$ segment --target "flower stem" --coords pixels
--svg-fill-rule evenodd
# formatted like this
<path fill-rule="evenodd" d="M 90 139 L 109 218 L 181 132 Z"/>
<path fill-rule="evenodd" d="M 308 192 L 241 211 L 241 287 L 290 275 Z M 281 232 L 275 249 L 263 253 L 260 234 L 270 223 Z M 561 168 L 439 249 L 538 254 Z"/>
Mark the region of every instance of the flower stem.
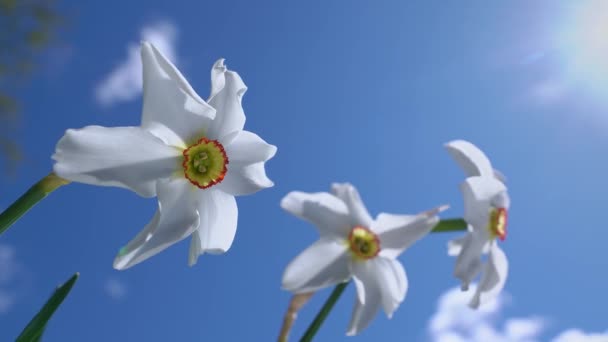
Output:
<path fill-rule="evenodd" d="M 433 228 L 432 233 L 450 232 L 459 231 L 463 231 L 467 229 L 467 224 L 464 220 L 459 218 L 460 219 L 448 219 L 442 220 Z"/>
<path fill-rule="evenodd" d="M 326 318 L 341 295 L 348 284 L 348 282 L 344 282 L 337 285 L 332 292 L 330 296 L 325 303 L 317 315 L 304 334 L 300 340 L 300 342 L 310 342 L 316 334 L 319 329 Z"/>
<path fill-rule="evenodd" d="M 51 172 L 51 173 L 39 181 L 31 187 L 18 199 L 3 212 L 0 215 L 0 234 L 4 233 L 7 229 L 36 204 L 55 190 L 61 186 L 69 183 L 70 182 L 58 176 Z"/>

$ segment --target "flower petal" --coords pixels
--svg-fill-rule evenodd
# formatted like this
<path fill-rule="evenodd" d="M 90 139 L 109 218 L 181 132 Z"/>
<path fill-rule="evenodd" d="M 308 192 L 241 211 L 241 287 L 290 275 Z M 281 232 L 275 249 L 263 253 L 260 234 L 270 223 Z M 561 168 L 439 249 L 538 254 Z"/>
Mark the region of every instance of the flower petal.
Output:
<path fill-rule="evenodd" d="M 193 186 L 185 179 L 160 180 L 157 185 L 158 201 L 158 210 L 151 222 L 145 227 L 143 231 L 139 234 L 120 251 L 114 262 L 114 269 L 124 270 L 137 264 L 160 252 L 175 243 L 189 236 L 199 226 L 199 217 L 193 197 Z"/>
<path fill-rule="evenodd" d="M 251 194 L 263 189 L 274 186 L 274 184 L 267 176 L 265 170 L 265 161 L 273 157 L 276 152 L 276 147 L 268 144 L 258 136 L 253 133 L 246 131 L 240 131 L 229 145 L 226 146 L 226 153 L 230 162 L 228 166 L 228 171 L 225 178 L 218 187 L 228 193 L 235 195 L 244 195 Z"/>
<path fill-rule="evenodd" d="M 367 228 L 371 227 L 373 220 L 362 201 L 356 188 L 352 185 L 348 183 L 332 183 L 332 193 L 339 198 L 345 203 L 349 210 L 353 226 L 362 226 Z"/>
<path fill-rule="evenodd" d="M 381 257 L 377 257 L 364 262 L 356 262 L 351 265 L 353 272 L 353 279 L 357 288 L 358 300 L 363 304 L 367 304 L 368 300 L 368 294 L 375 291 L 375 287 L 379 290 L 383 307 L 387 316 L 391 318 L 394 312 L 405 297 L 408 287 L 408 283 L 405 271 L 402 265 L 398 260 Z"/>
<path fill-rule="evenodd" d="M 464 291 L 468 290 L 469 285 L 474 277 L 475 278 L 481 269 L 481 257 L 484 247 L 487 243 L 487 240 L 474 233 L 468 233 L 458 241 L 453 241 L 452 244 L 461 244 L 454 271 L 454 276 L 461 280 L 461 289 Z"/>
<path fill-rule="evenodd" d="M 185 148 L 190 141 L 203 135 L 216 115 L 216 110 L 199 97 L 176 67 L 150 43 L 142 42 L 141 52 L 143 69 L 143 103 L 142 126 L 163 140 L 169 145 Z"/>
<path fill-rule="evenodd" d="M 235 197 L 220 190 L 210 189 L 197 192 L 196 196 L 198 201 L 197 205 L 200 218 L 200 223 L 198 228 L 193 234 L 190 247 L 189 260 L 189 266 L 195 265 L 199 256 L 205 253 L 216 254 L 226 253 L 231 246 L 236 233 L 238 218 L 238 208 L 236 202 Z"/>
<path fill-rule="evenodd" d="M 307 193 L 296 191 L 288 193 L 282 200 L 280 204 L 283 209 L 298 217 L 311 223 L 317 227 L 321 236 L 326 236 L 338 239 L 345 239 L 348 235 L 351 229 L 349 213 L 347 208 L 343 201 L 331 194 L 323 192 L 315 193 Z"/>
<path fill-rule="evenodd" d="M 223 191 L 236 196 L 241 195 L 248 195 L 267 188 L 274 186 L 274 183 L 267 177 L 265 169 L 265 162 L 261 162 L 250 164 L 245 164 L 231 161 L 228 167 L 228 171 L 224 179 L 217 187 Z"/>
<path fill-rule="evenodd" d="M 458 256 L 461 252 L 465 242 L 469 239 L 469 234 L 467 234 L 463 236 L 449 241 L 447 245 L 448 249 L 448 256 L 454 256 L 454 257 Z"/>
<path fill-rule="evenodd" d="M 55 153 L 52 157 L 56 162 L 54 166 L 54 172 L 61 177 L 73 181 L 96 185 L 123 187 L 134 191 L 144 197 L 153 197 L 156 193 L 156 183 L 158 179 L 169 177 L 179 166 L 181 154 L 177 149 L 166 145 L 158 138 L 146 131 L 138 127 L 117 127 L 109 128 L 98 126 L 88 126 L 81 129 L 69 129 L 57 144 Z"/>
<path fill-rule="evenodd" d="M 491 163 L 487 157 L 478 147 L 467 141 L 461 140 L 455 140 L 446 144 L 445 146 L 448 152 L 464 171 L 467 177 L 476 176 L 492 176 L 493 178 L 494 172 Z"/>
<path fill-rule="evenodd" d="M 282 288 L 294 293 L 300 293 L 313 292 L 319 289 L 346 281 L 351 277 L 348 265 L 351 256 L 347 252 L 345 246 L 334 240 L 325 238 L 321 238 L 302 252 L 287 266 L 283 275 L 282 284 Z"/>
<path fill-rule="evenodd" d="M 224 64 L 224 59 L 220 59 L 214 65 L 212 69 L 212 92 L 208 102 L 216 110 L 217 114 L 208 131 L 209 138 L 214 139 L 219 139 L 223 144 L 228 145 L 237 132 L 243 130 L 245 119 L 245 115 L 241 104 L 242 98 L 247 89 L 245 84 L 237 73 L 228 70 Z"/>
<path fill-rule="evenodd" d="M 379 293 L 376 292 L 372 295 L 370 295 L 370 301 L 366 304 L 362 304 L 357 297 L 349 325 L 346 335 L 349 336 L 354 336 L 358 334 L 368 326 L 375 317 L 377 312 L 380 308 L 381 304 L 381 299 Z"/>
<path fill-rule="evenodd" d="M 493 243 L 490 249 L 489 257 L 484 269 L 483 274 L 474 296 L 469 305 L 472 308 L 477 309 L 482 304 L 496 297 L 504 287 L 508 272 L 508 261 L 504 252 L 500 249 L 496 243 Z"/>
<path fill-rule="evenodd" d="M 469 177 L 462 183 L 460 187 L 464 200 L 464 218 L 475 230 L 484 231 L 489 219 L 489 214 L 494 200 L 502 193 L 506 192 L 506 187 L 503 183 L 492 177 Z"/>
<path fill-rule="evenodd" d="M 231 165 L 234 163 L 246 164 L 250 164 L 269 160 L 274 156 L 277 150 L 276 146 L 269 144 L 257 135 L 251 132 L 243 130 L 239 132 L 234 139 L 229 145 L 224 146 Z"/>
<path fill-rule="evenodd" d="M 367 327 L 373 319 L 383 303 L 382 292 L 382 288 L 380 284 L 379 273 L 379 267 L 373 261 L 380 258 L 376 258 L 368 261 L 356 261 L 351 263 L 351 267 L 353 275 L 353 281 L 356 287 L 357 295 L 353 312 L 347 333 L 349 337 L 357 334 Z"/>
<path fill-rule="evenodd" d="M 448 206 L 443 206 L 415 215 L 396 215 L 384 213 L 379 214 L 377 218 L 372 225 L 372 230 L 378 235 L 381 245 L 380 255 L 389 258 L 395 258 L 415 242 L 430 232 L 439 221 L 438 213 L 446 209 Z"/>

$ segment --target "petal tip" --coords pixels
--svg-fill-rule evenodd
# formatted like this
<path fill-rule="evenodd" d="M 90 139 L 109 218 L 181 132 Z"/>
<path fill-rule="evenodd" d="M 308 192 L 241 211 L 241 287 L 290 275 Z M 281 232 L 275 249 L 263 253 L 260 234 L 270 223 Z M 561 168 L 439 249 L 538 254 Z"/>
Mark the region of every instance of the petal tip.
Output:
<path fill-rule="evenodd" d="M 270 144 L 269 145 L 269 150 L 268 157 L 266 161 L 271 159 L 272 158 L 276 155 L 278 149 L 277 146 Z"/>
<path fill-rule="evenodd" d="M 353 337 L 351 336 L 356 336 L 359 332 L 359 331 L 356 327 L 352 327 L 354 328 L 350 328 L 346 333 L 346 336 Z"/>
<path fill-rule="evenodd" d="M 114 261 L 113 264 L 113 268 L 120 271 L 127 269 L 127 263 L 122 260 L 120 256 L 117 256 Z"/>
<path fill-rule="evenodd" d="M 452 140 L 444 144 L 444 147 L 448 149 L 455 148 L 457 147 L 457 145 L 467 144 L 468 145 L 472 145 L 472 143 L 462 139 L 454 139 L 456 140 Z"/>
<path fill-rule="evenodd" d="M 301 211 L 299 203 L 301 202 L 296 199 L 296 198 L 300 192 L 295 191 L 291 191 L 293 192 L 290 192 L 281 199 L 280 203 L 280 207 L 285 210 L 290 212 L 297 211 Z"/>
<path fill-rule="evenodd" d="M 216 69 L 217 69 L 222 72 L 225 72 L 227 68 L 226 67 L 225 62 L 225 58 L 220 58 L 214 63 L 213 68 Z"/>

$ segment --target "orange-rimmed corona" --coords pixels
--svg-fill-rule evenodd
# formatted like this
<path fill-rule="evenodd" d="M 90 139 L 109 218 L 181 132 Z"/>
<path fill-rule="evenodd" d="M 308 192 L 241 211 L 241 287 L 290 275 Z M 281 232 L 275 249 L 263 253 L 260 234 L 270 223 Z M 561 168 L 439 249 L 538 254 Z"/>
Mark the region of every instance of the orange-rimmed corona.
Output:
<path fill-rule="evenodd" d="M 222 182 L 227 172 L 229 160 L 221 143 L 216 140 L 211 140 L 203 137 L 183 151 L 183 160 L 182 164 L 185 177 L 194 185 L 201 189 L 205 189 Z"/>
<path fill-rule="evenodd" d="M 488 225 L 488 229 L 490 233 L 494 238 L 498 237 L 502 242 L 506 239 L 507 233 L 507 222 L 508 214 L 507 209 L 503 208 L 495 208 L 491 211 Z"/>
<path fill-rule="evenodd" d="M 380 241 L 375 233 L 364 227 L 360 226 L 355 226 L 351 231 L 348 237 L 348 243 L 349 249 L 355 259 L 366 260 L 373 258 L 380 252 Z"/>

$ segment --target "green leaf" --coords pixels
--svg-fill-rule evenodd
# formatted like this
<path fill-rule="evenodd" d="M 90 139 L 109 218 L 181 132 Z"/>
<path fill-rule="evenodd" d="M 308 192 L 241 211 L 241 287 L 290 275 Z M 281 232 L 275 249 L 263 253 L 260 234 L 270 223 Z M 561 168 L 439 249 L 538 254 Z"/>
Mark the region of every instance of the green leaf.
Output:
<path fill-rule="evenodd" d="M 446 232 L 463 231 L 467 231 L 467 222 L 462 219 L 446 219 L 442 220 L 433 228 L 432 233 Z"/>
<path fill-rule="evenodd" d="M 39 312 L 29 323 L 16 340 L 16 342 L 37 342 L 41 340 L 41 337 L 47 324 L 51 317 L 69 293 L 79 276 L 79 273 L 75 273 L 67 282 L 57 288 L 53 294 Z"/>

